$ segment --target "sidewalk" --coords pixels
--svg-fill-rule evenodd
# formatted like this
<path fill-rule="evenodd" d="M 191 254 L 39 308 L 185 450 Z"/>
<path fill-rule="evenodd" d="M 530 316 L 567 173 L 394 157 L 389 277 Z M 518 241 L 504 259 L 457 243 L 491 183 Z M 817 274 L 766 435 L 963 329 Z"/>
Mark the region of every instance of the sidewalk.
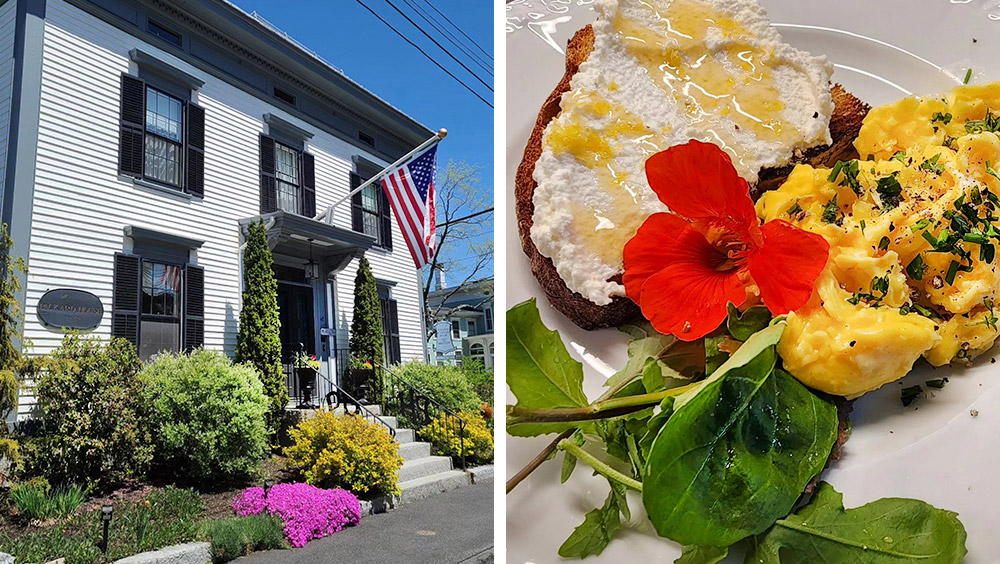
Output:
<path fill-rule="evenodd" d="M 299 549 L 260 552 L 234 560 L 234 564 L 476 564 L 493 561 L 493 480 L 433 496 L 424 500 L 408 504 L 384 514 L 364 517 L 360 525 L 335 533 L 329 537 L 312 541 Z"/>

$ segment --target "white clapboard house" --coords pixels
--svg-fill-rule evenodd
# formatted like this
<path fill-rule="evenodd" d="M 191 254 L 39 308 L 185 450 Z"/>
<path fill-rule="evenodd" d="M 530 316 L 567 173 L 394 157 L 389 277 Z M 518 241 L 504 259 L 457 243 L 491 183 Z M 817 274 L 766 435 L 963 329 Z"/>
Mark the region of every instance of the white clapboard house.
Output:
<path fill-rule="evenodd" d="M 179 351 L 201 346 L 234 354 L 241 299 L 241 251 L 247 223 L 265 218 L 276 265 L 283 354 L 302 349 L 323 359 L 322 372 L 335 380 L 345 367 L 358 258 L 365 255 L 371 263 L 382 300 L 388 362 L 425 358 L 420 279 L 381 189 L 374 185 L 335 210 L 331 223 L 312 219 L 359 184 L 431 136 L 432 132 L 257 16 L 223 0 L 0 0 L 0 179 L 3 218 L 15 241 L 15 254 L 26 258 L 29 270 L 25 289 L 26 333 L 36 354 L 57 348 L 64 334 L 58 323 L 97 324 L 83 331 L 104 338 L 119 336 L 133 341 L 144 359 L 161 350 Z M 30 395 L 21 400 L 22 417 L 33 407 Z"/>

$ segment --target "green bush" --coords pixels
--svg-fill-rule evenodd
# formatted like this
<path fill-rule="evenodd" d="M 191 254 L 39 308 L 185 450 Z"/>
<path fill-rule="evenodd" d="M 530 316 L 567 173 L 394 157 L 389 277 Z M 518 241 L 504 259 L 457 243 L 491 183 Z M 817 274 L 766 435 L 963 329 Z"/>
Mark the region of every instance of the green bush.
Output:
<path fill-rule="evenodd" d="M 284 538 L 283 525 L 279 517 L 262 514 L 207 522 L 203 524 L 203 536 L 211 544 L 213 561 L 217 564 L 224 563 L 256 551 L 285 548 L 287 545 Z"/>
<path fill-rule="evenodd" d="M 355 291 L 353 313 L 350 329 L 350 335 L 349 346 L 351 359 L 359 362 L 373 361 L 379 363 L 384 363 L 383 340 L 383 330 L 381 322 L 381 308 L 376 283 L 367 259 L 362 257 L 359 261 L 354 287 Z"/>
<path fill-rule="evenodd" d="M 422 362 L 414 360 L 393 368 L 393 373 L 426 394 L 437 402 L 452 410 L 477 412 L 482 402 L 467 379 L 466 375 L 461 368 L 449 365 L 427 365 Z"/>
<path fill-rule="evenodd" d="M 273 258 L 267 241 L 265 225 L 262 221 L 248 225 L 246 246 L 243 256 L 244 287 L 237 339 L 236 361 L 254 366 L 263 384 L 265 393 L 270 400 L 268 415 L 269 432 L 277 432 L 289 398 L 281 363 L 280 323 L 277 302 L 277 284 L 273 269 Z"/>
<path fill-rule="evenodd" d="M 494 401 L 494 376 L 492 371 L 486 369 L 481 361 L 469 359 L 463 361 L 461 369 L 473 390 L 479 398 L 482 403 L 493 405 Z"/>
<path fill-rule="evenodd" d="M 109 531 L 108 562 L 139 553 L 194 540 L 197 532 L 196 520 L 204 511 L 204 503 L 195 491 L 168 487 L 161 490 L 154 490 L 146 498 L 134 502 L 114 503 L 114 514 Z M 44 529 L 21 536 L 12 536 L 9 531 L 0 528 L 0 548 L 16 557 L 17 562 L 45 562 L 62 557 L 66 557 L 66 564 L 90 564 L 104 561 L 97 544 L 103 536 L 99 509 L 74 515 L 68 521 L 50 529 Z"/>
<path fill-rule="evenodd" d="M 9 497 L 21 516 L 30 519 L 46 519 L 54 517 L 65 517 L 71 515 L 83 501 L 85 497 L 84 491 L 79 487 L 74 485 L 67 488 L 52 489 L 48 482 L 43 480 L 36 480 L 13 486 L 10 491 Z"/>
<path fill-rule="evenodd" d="M 141 371 L 140 377 L 146 385 L 144 393 L 149 412 L 149 420 L 156 446 L 155 461 L 176 476 L 215 484 L 251 478 L 258 471 L 260 462 L 269 455 L 267 415 L 270 404 L 256 370 L 250 365 L 235 365 L 221 352 L 198 349 L 187 355 L 159 355 Z"/>
<path fill-rule="evenodd" d="M 403 462 L 398 452 L 398 445 L 387 432 L 383 425 L 367 421 L 358 415 L 350 414 L 338 415 L 324 410 L 305 420 L 289 432 L 294 445 L 285 448 L 286 466 L 302 473 L 308 484 L 325 488 L 340 487 L 356 494 L 398 494 L 397 473 Z"/>
<path fill-rule="evenodd" d="M 67 335 L 61 346 L 39 364 L 41 372 L 36 390 L 41 419 L 42 435 L 28 442 L 24 449 L 25 463 L 28 475 L 41 475 L 56 485 L 83 484 L 89 489 L 112 488 L 129 481 L 143 478 L 151 460 L 153 448 L 142 403 L 142 384 L 137 375 L 141 364 L 134 348 L 127 340 L 116 338 L 104 345 L 97 339 L 85 339 L 75 335 Z"/>

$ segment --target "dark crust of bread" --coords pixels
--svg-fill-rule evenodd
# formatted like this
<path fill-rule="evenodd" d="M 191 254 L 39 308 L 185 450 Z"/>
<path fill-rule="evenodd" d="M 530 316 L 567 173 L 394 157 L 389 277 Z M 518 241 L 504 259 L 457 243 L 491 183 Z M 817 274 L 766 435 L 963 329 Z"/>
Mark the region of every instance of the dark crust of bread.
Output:
<path fill-rule="evenodd" d="M 566 46 L 566 73 L 541 107 L 535 125 L 525 149 L 515 177 L 515 208 L 522 249 L 530 260 L 531 270 L 552 306 L 579 326 L 587 330 L 623 325 L 640 316 L 639 306 L 626 297 L 614 297 L 609 305 L 600 306 L 568 288 L 550 260 L 539 252 L 530 236 L 534 211 L 533 196 L 536 185 L 533 176 L 535 164 L 542 151 L 542 135 L 549 122 L 559 114 L 562 95 L 569 90 L 572 78 L 593 50 L 594 36 L 592 27 L 588 25 L 575 33 Z M 833 85 L 832 91 L 835 107 L 830 126 L 833 145 L 811 148 L 795 161 L 822 166 L 829 166 L 838 161 L 857 157 L 852 144 L 870 107 L 845 91 L 840 85 Z M 764 191 L 777 188 L 792 170 L 791 166 L 761 170 L 760 183 L 751 190 L 754 198 Z M 620 275 L 613 279 L 620 282 Z"/>

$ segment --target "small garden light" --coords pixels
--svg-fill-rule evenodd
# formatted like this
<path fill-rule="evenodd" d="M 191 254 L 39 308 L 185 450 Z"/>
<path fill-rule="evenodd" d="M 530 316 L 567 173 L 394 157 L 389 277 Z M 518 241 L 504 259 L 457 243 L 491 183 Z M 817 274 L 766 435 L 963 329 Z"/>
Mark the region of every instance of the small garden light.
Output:
<path fill-rule="evenodd" d="M 109 526 L 113 516 L 113 505 L 103 505 L 101 509 L 101 519 L 103 523 L 103 537 L 100 548 L 105 557 L 107 555 L 109 536 Z"/>
<path fill-rule="evenodd" d="M 268 479 L 264 481 L 264 498 L 267 499 L 267 496 L 269 491 L 274 485 L 274 481 L 270 479 Z"/>

